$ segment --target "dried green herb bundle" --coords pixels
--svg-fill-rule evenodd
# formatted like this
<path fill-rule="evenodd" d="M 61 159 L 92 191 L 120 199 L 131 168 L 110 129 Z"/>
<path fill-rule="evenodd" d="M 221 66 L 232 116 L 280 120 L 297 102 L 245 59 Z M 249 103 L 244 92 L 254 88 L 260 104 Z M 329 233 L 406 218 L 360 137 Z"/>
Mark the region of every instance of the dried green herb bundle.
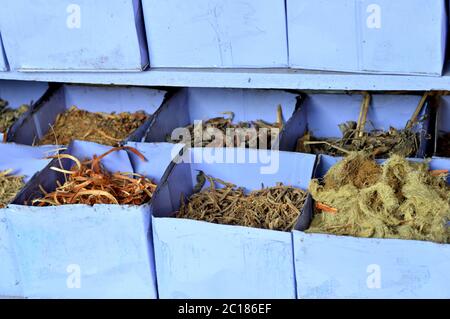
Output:
<path fill-rule="evenodd" d="M 245 142 L 245 147 L 262 148 L 263 138 L 266 143 L 265 148 L 271 149 L 271 142 L 276 140 L 280 131 L 283 126 L 282 109 L 280 104 L 277 110 L 277 122 L 272 124 L 259 120 L 248 122 L 243 122 L 233 123 L 234 116 L 234 112 L 224 112 L 224 114 L 230 114 L 229 118 L 221 117 L 217 117 L 200 122 L 196 125 L 192 124 L 185 127 L 189 132 L 191 140 L 190 146 L 205 147 L 232 147 L 241 146 L 242 142 Z M 219 136 L 213 136 L 208 132 L 208 128 L 218 129 L 222 134 L 223 139 L 220 139 Z M 170 135 L 166 139 L 167 142 L 176 143 L 183 142 L 183 139 L 172 139 Z M 267 136 L 260 136 L 260 129 L 267 129 Z M 235 129 L 235 135 L 227 134 L 227 129 Z M 244 130 L 246 129 L 255 129 L 253 130 Z"/>
<path fill-rule="evenodd" d="M 376 163 L 371 157 L 359 151 L 350 155 L 332 167 L 325 176 L 323 181 L 315 179 L 310 182 L 309 190 L 314 198 L 319 204 L 316 208 L 324 204 L 335 211 L 325 210 L 317 211 L 308 232 L 355 236 L 360 237 L 393 238 L 423 240 L 445 243 L 450 242 L 450 230 L 446 225 L 450 218 L 450 189 L 446 181 L 448 171 L 429 171 L 428 162 L 411 162 L 397 155 L 392 156 L 382 165 Z"/>
<path fill-rule="evenodd" d="M 18 176 L 10 175 L 11 169 L 6 171 L 0 172 L 0 208 L 4 207 L 10 203 L 24 186 L 23 176 Z"/>
<path fill-rule="evenodd" d="M 73 140 L 84 140 L 106 145 L 115 146 L 127 137 L 146 121 L 148 117 L 144 112 L 129 113 L 125 112 L 116 114 L 114 113 L 109 114 L 105 113 L 80 110 L 73 105 L 70 109 L 63 113 L 58 115 L 54 125 L 39 142 L 39 145 L 58 144 L 63 145 L 67 145 Z"/>
<path fill-rule="evenodd" d="M 450 157 L 450 133 L 445 134 L 441 135 L 438 137 L 437 152 L 437 156 L 448 157 Z"/>
<path fill-rule="evenodd" d="M 392 154 L 397 154 L 404 157 L 414 156 L 417 152 L 419 144 L 419 138 L 417 133 L 408 128 L 399 130 L 391 127 L 388 131 L 375 130 L 359 135 L 356 122 L 351 121 L 338 125 L 342 133 L 342 138 L 336 138 L 318 139 L 313 137 L 309 131 L 297 141 L 297 151 L 300 152 L 318 154 L 326 154 L 334 156 L 343 156 L 354 151 L 364 151 L 378 158 L 383 157 L 387 157 Z"/>
<path fill-rule="evenodd" d="M 221 224 L 236 225 L 275 230 L 288 231 L 294 227 L 307 197 L 307 193 L 300 189 L 294 187 L 284 186 L 280 184 L 274 187 L 266 188 L 245 194 L 244 189 L 237 187 L 233 184 L 225 182 L 219 179 L 208 176 L 201 173 L 196 179 L 203 182 L 207 179 L 209 183 L 209 188 L 203 190 L 193 194 L 186 203 L 183 197 L 180 210 L 177 214 L 177 218 L 185 218 L 204 221 Z M 196 188 L 197 192 L 201 187 L 202 182 Z"/>
<path fill-rule="evenodd" d="M 1 99 L 0 100 L 0 133 L 4 133 L 13 125 L 15 121 L 19 119 L 21 115 L 25 113 L 29 109 L 29 105 L 23 105 L 16 109 L 12 109 L 8 107 L 8 102 Z"/>

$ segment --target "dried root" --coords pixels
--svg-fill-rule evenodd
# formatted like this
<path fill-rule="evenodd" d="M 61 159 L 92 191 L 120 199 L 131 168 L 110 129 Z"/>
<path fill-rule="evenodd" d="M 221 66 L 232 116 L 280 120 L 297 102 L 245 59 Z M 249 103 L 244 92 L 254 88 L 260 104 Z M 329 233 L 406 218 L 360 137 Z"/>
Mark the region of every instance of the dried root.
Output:
<path fill-rule="evenodd" d="M 66 181 L 62 186 L 59 182 L 55 191 L 47 193 L 42 188 L 43 198 L 33 200 L 31 205 L 40 206 L 54 206 L 70 204 L 85 204 L 89 205 L 102 204 L 135 205 L 140 205 L 149 201 L 152 197 L 157 185 L 147 178 L 138 174 L 117 172 L 112 174 L 104 169 L 100 161 L 106 156 L 111 153 L 118 150 L 127 149 L 133 152 L 145 161 L 145 157 L 135 149 L 130 147 L 118 147 L 112 149 L 99 157 L 95 156 L 91 159 L 82 161 L 73 156 L 66 154 L 62 154 L 50 157 L 52 158 L 65 159 L 71 159 L 75 164 L 69 171 L 56 167 L 52 167 L 53 170 L 66 174 Z"/>
<path fill-rule="evenodd" d="M 189 198 L 187 204 L 182 197 L 182 203 L 179 211 L 177 217 L 204 221 L 221 224 L 236 225 L 274 230 L 289 231 L 293 228 L 300 215 L 307 196 L 306 192 L 300 189 L 294 187 L 284 186 L 280 184 L 276 186 L 255 191 L 246 194 L 243 188 L 238 188 L 233 184 L 205 175 L 201 171 L 197 178 L 199 185 L 196 189 L 199 192 L 195 193 Z M 209 187 L 201 192 L 200 190 L 207 179 L 209 183 Z"/>
<path fill-rule="evenodd" d="M 265 148 L 270 149 L 273 141 L 277 140 L 279 132 L 283 127 L 282 107 L 279 104 L 277 114 L 277 123 L 267 123 L 261 120 L 249 122 L 243 122 L 233 123 L 234 116 L 234 112 L 224 112 L 224 114 L 230 114 L 229 118 L 221 117 L 217 117 L 200 122 L 196 125 L 192 124 L 185 127 L 189 132 L 191 138 L 190 147 L 237 147 L 244 146 L 248 148 Z M 183 142 L 182 139 L 173 139 L 170 135 L 165 140 L 172 143 L 178 143 Z M 267 129 L 267 136 L 261 136 L 261 129 Z M 234 135 L 227 134 L 227 130 L 233 129 Z M 214 135 L 213 130 L 221 133 L 220 136 Z"/>

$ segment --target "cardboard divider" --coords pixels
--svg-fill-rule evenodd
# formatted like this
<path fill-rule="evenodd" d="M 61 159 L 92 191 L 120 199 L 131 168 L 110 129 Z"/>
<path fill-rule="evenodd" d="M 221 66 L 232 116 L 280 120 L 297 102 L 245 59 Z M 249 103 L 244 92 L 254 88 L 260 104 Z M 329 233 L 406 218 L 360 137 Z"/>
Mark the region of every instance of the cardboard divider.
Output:
<path fill-rule="evenodd" d="M 142 0 L 149 50 L 151 67 L 193 67 L 206 68 L 210 67 L 221 68 L 240 68 L 244 67 L 258 68 L 287 67 L 288 61 L 285 8 L 285 0 L 255 0 L 233 1 L 209 0 L 197 0 L 189 2 L 182 0 L 167 0 L 163 2 L 156 0 Z"/>
<path fill-rule="evenodd" d="M 296 298 L 293 267 L 291 233 L 246 227 L 214 224 L 202 221 L 174 218 L 175 211 L 179 210 L 181 195 L 188 197 L 192 194 L 198 170 L 202 170 L 206 174 L 243 187 L 248 191 L 274 186 L 279 182 L 283 184 L 306 189 L 312 175 L 316 159 L 315 155 L 273 151 L 236 148 L 190 148 L 183 153 L 183 161 L 178 161 L 169 168 L 155 195 L 152 208 L 153 216 L 153 230 L 159 298 Z M 308 202 L 303 209 L 296 227 L 303 227 L 303 220 L 311 206 Z"/>
<path fill-rule="evenodd" d="M 293 138 L 299 134 L 296 123 L 292 120 L 300 103 L 298 95 L 278 90 L 225 89 L 193 88 L 187 88 L 179 91 L 156 112 L 154 119 L 147 132 L 145 141 L 150 142 L 158 142 L 165 141 L 171 136 L 175 129 L 187 126 L 197 121 L 206 120 L 217 117 L 230 117 L 223 112 L 234 112 L 234 118 L 233 123 L 261 120 L 271 123 L 277 122 L 277 107 L 281 104 L 283 114 L 284 126 L 280 133 L 278 141 L 280 150 L 293 150 L 296 142 Z"/>
<path fill-rule="evenodd" d="M 305 98 L 299 111 L 296 115 L 300 133 L 297 138 L 302 137 L 308 130 L 316 138 L 341 138 L 342 134 L 337 125 L 349 121 L 353 121 L 357 122 L 363 99 L 363 95 L 359 94 L 308 94 Z M 372 94 L 372 97 L 367 116 L 367 121 L 365 127 L 366 132 L 376 129 L 388 131 L 391 126 L 397 129 L 404 129 L 414 112 L 421 99 L 421 95 L 404 95 Z M 428 143 L 431 143 L 431 133 L 429 128 L 430 118 L 430 109 L 427 101 L 418 118 L 424 117 L 424 120 L 415 127 L 415 131 L 419 134 L 420 145 L 416 157 L 425 157 Z"/>
<path fill-rule="evenodd" d="M 68 85 L 66 84 L 55 90 L 50 94 L 38 105 L 17 130 L 16 135 L 16 140 L 21 143 L 31 145 L 41 140 L 55 122 L 58 115 L 68 110 L 71 106 L 75 106 L 82 110 L 93 112 L 99 112 L 112 113 L 145 111 L 149 117 L 139 128 L 130 134 L 123 142 L 132 141 L 140 141 L 143 137 L 151 122 L 153 114 L 161 105 L 165 99 L 167 91 L 136 87 L 89 86 L 87 85 Z"/>
<path fill-rule="evenodd" d="M 376 73 L 391 74 L 415 74 L 441 76 L 445 59 L 446 39 L 448 24 L 446 9 L 446 0 L 429 1 L 425 0 L 380 0 L 375 3 L 369 0 L 337 0 L 332 2 L 325 0 L 312 1 L 308 0 L 287 0 L 287 20 L 289 55 L 289 66 L 293 68 L 333 71 Z"/>
<path fill-rule="evenodd" d="M 16 109 L 25 104 L 29 106 L 28 111 L 21 116 L 9 129 L 7 133 L 6 141 L 11 142 L 18 142 L 15 137 L 18 128 L 32 111 L 49 89 L 48 83 L 42 82 L 14 81 L 2 80 L 0 82 L 0 99 L 7 100 L 9 108 Z M 5 140 L 4 134 L 0 132 L 0 142 Z"/>
<path fill-rule="evenodd" d="M 30 201 L 38 196 L 39 184 L 47 191 L 55 190 L 57 179 L 64 183 L 64 174 L 50 170 L 51 166 L 59 167 L 59 161 L 55 158 L 45 169 L 31 180 L 6 212 L 6 219 L 10 229 L 10 238 L 17 256 L 17 267 L 22 284 L 23 296 L 27 298 L 157 298 L 156 282 L 151 231 L 151 202 L 140 206 L 122 205 L 70 205 L 39 207 L 23 205 L 24 201 Z M 152 171 L 146 171 L 151 179 L 158 183 L 171 160 L 171 149 L 159 144 L 152 144 L 150 151 L 144 152 Z M 138 161 L 124 150 L 120 150 L 109 155 L 102 160 L 103 167 L 112 172 L 134 172 L 132 161 Z M 82 141 L 73 141 L 66 152 L 81 159 L 91 158 L 94 154 L 100 156 L 112 147 Z M 73 165 L 73 160 L 61 159 L 63 167 L 67 169 Z M 133 143 L 128 146 L 138 147 L 139 143 Z"/>
<path fill-rule="evenodd" d="M 2 4 L 2 9 L 0 13 L 0 22 L 5 50 L 11 69 L 23 72 L 50 72 L 54 71 L 107 72 L 140 71 L 146 68 L 149 63 L 142 11 L 140 0 L 123 1 L 119 0 L 100 1 L 80 0 L 75 3 L 70 0 L 50 0 L 29 2 L 25 0 L 5 0 Z"/>
<path fill-rule="evenodd" d="M 3 44 L 1 34 L 0 35 L 0 72 L 7 71 L 9 70 L 8 64 L 5 53 L 3 46 Z"/>
<path fill-rule="evenodd" d="M 414 240 L 367 238 L 310 233 L 294 230 L 293 235 L 294 256 L 297 293 L 298 298 L 438 298 L 450 298 L 448 287 L 450 283 L 450 277 L 445 270 L 450 266 L 450 245 Z M 331 167 L 342 159 L 320 154 L 314 178 L 322 178 Z M 432 170 L 450 169 L 450 159 L 433 158 L 429 164 Z M 416 158 L 410 161 L 422 161 Z M 378 160 L 379 164 L 385 160 Z M 312 215 L 308 227 L 312 219 Z"/>
<path fill-rule="evenodd" d="M 54 154 L 54 147 L 33 147 L 8 143 L 0 143 L 0 171 L 12 169 L 11 174 L 25 177 L 23 182 L 27 182 L 51 161 L 44 158 Z M 23 283 L 20 276 L 18 266 L 18 261 L 14 247 L 13 242 L 10 225 L 6 217 L 8 208 L 0 208 L 0 288 L 0 296 L 13 296 L 18 297 L 23 296 Z"/>
<path fill-rule="evenodd" d="M 439 97 L 439 106 L 436 113 L 436 119 L 434 139 L 434 155 L 439 157 L 438 150 L 438 146 L 439 138 L 445 134 L 450 134 L 450 96 L 445 95 Z"/>

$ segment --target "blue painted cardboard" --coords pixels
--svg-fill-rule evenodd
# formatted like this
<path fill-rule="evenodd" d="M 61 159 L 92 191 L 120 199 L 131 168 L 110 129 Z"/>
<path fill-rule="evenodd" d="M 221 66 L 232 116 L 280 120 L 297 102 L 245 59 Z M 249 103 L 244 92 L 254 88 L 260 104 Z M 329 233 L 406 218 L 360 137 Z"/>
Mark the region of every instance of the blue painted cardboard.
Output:
<path fill-rule="evenodd" d="M 445 0 L 428 1 L 424 0 L 380 0 L 375 2 L 367 0 L 339 0 L 335 1 L 319 0 L 287 0 L 287 17 L 289 52 L 289 66 L 294 68 L 339 71 L 396 74 L 414 74 L 441 75 L 445 57 L 447 22 Z"/>
<path fill-rule="evenodd" d="M 277 122 L 277 106 L 281 105 L 285 125 L 279 136 L 279 149 L 284 150 L 290 150 L 295 148 L 296 138 L 300 133 L 293 122 L 293 116 L 299 104 L 297 95 L 283 91 L 269 90 L 229 89 L 195 88 L 187 88 L 179 91 L 156 112 L 155 117 L 147 133 L 146 142 L 155 142 L 166 141 L 166 138 L 171 136 L 173 131 L 177 128 L 181 128 L 201 120 L 205 121 L 215 117 L 230 117 L 223 112 L 234 112 L 234 122 L 262 120 L 271 123 Z M 271 147 L 276 147 L 273 142 Z"/>
<path fill-rule="evenodd" d="M 294 230 L 293 236 L 297 290 L 298 298 L 450 298 L 450 278 L 446 270 L 450 265 L 450 245 L 422 241 L 391 239 L 359 238 L 348 236 L 338 236 L 322 234 L 309 234 Z M 331 166 L 341 159 L 328 156 L 320 156 L 320 160 L 315 173 L 315 177 L 322 177 Z M 450 160 L 434 158 L 430 163 L 430 169 L 450 169 Z M 411 159 L 418 162 L 420 159 Z"/>
<path fill-rule="evenodd" d="M 55 153 L 51 150 L 56 147 L 33 147 L 8 143 L 1 143 L 0 148 L 0 171 L 12 169 L 11 173 L 15 175 L 24 176 L 24 181 L 27 182 L 32 178 L 32 176 L 44 168 L 51 161 L 44 158 Z M 0 296 L 14 296 L 18 297 L 23 296 L 22 286 L 18 268 L 18 263 L 11 236 L 10 226 L 6 217 L 6 212 L 11 208 L 0 208 Z"/>
<path fill-rule="evenodd" d="M 42 82 L 14 81 L 2 80 L 0 83 L 0 99 L 8 101 L 8 107 L 15 109 L 19 108 L 21 105 L 25 104 L 29 105 L 29 109 L 27 113 L 23 114 L 10 128 L 8 131 L 7 141 L 11 142 L 15 142 L 13 137 L 17 129 L 30 113 L 31 113 L 35 106 L 45 94 L 49 87 L 48 83 Z M 4 141 L 4 134 L 0 132 L 0 141 Z"/>
<path fill-rule="evenodd" d="M 291 233 L 246 227 L 214 224 L 201 221 L 174 218 L 175 212 L 179 209 L 181 193 L 188 197 L 193 193 L 198 170 L 202 170 L 207 174 L 245 188 L 248 192 L 266 186 L 273 186 L 278 182 L 306 189 L 312 174 L 315 162 L 315 155 L 284 152 L 237 148 L 191 148 L 184 153 L 183 158 L 190 159 L 191 163 L 181 162 L 171 167 L 159 187 L 153 201 L 153 230 L 159 298 L 296 298 Z M 268 162 L 264 157 L 269 157 L 280 164 L 269 174 L 261 173 Z M 217 156 L 215 161 L 211 161 L 211 156 Z M 246 160 L 238 162 L 240 156 Z M 234 161 L 220 163 L 226 159 Z M 251 157 L 260 159 L 252 162 Z M 312 209 L 309 205 L 304 211 Z"/>
<path fill-rule="evenodd" d="M 25 72 L 42 71 L 140 71 L 148 65 L 148 56 L 145 38 L 141 4 L 139 0 L 99 0 L 95 1 L 83 0 L 74 1 L 70 0 L 37 0 L 31 2 L 27 0 L 4 0 L 0 14 L 0 25 L 5 49 L 11 69 Z"/>
<path fill-rule="evenodd" d="M 151 67 L 198 67 L 202 68 L 211 67 L 223 68 L 236 67 L 266 68 L 275 67 L 288 67 L 285 8 L 284 0 L 246 0 L 242 1 L 232 0 L 225 1 L 217 0 L 196 0 L 192 1 L 176 0 L 159 1 L 155 0 L 142 0 L 149 51 Z"/>
<path fill-rule="evenodd" d="M 337 125 L 350 121 L 358 121 L 363 95 L 357 94 L 308 94 L 302 104 L 293 121 L 298 128 L 295 130 L 301 132 L 298 137 L 302 136 L 309 130 L 315 138 L 341 138 L 342 134 Z M 373 94 L 367 116 L 367 120 L 365 130 L 370 131 L 376 129 L 387 130 L 391 127 L 398 129 L 404 129 L 414 112 L 421 99 L 421 95 L 397 95 Z M 420 143 L 416 157 L 424 157 L 428 143 L 431 142 L 427 136 L 430 132 L 429 127 L 429 116 L 430 112 L 428 103 L 426 102 L 419 117 L 427 115 L 424 121 L 414 128 L 416 132 L 420 134 Z"/>
<path fill-rule="evenodd" d="M 23 284 L 23 295 L 28 298 L 157 298 L 151 227 L 150 203 L 140 206 L 96 205 L 92 206 L 82 205 L 67 205 L 56 207 L 38 207 L 20 206 L 23 202 L 36 196 L 38 184 L 42 185 L 47 191 L 54 190 L 56 179 L 64 180 L 61 174 L 47 168 L 32 180 L 7 211 L 7 219 L 10 226 L 15 249 L 17 253 L 18 267 Z M 171 159 L 169 149 L 158 144 L 147 145 L 145 155 L 149 161 L 147 173 L 155 182 L 159 182 Z M 102 162 L 107 170 L 113 171 L 134 172 L 129 155 L 124 150 L 108 155 Z M 81 158 L 91 157 L 95 154 L 100 155 L 111 148 L 90 142 L 75 141 L 69 146 L 68 153 Z M 62 158 L 63 167 L 68 168 L 74 163 Z M 49 165 L 56 165 L 55 160 Z M 132 142 L 131 146 L 139 145 Z"/>
<path fill-rule="evenodd" d="M 63 85 L 58 89 L 49 94 L 35 109 L 31 115 L 25 120 L 15 133 L 14 140 L 21 143 L 30 145 L 41 139 L 51 128 L 59 114 L 67 110 L 72 106 L 76 106 L 80 109 L 92 112 L 100 112 L 111 113 L 144 111 L 149 115 L 149 119 L 136 130 L 125 140 L 139 141 L 143 138 L 145 133 L 151 122 L 152 115 L 161 105 L 165 99 L 166 91 L 137 87 L 88 86 L 78 85 Z"/>
<path fill-rule="evenodd" d="M 0 35 L 0 72 L 3 71 L 8 71 L 8 65 L 6 57 L 4 50 L 3 45 L 1 34 Z"/>
<path fill-rule="evenodd" d="M 437 150 L 438 137 L 444 134 L 450 133 L 450 96 L 439 96 L 439 106 L 437 110 L 436 121 L 435 134 L 434 149 L 435 155 Z"/>

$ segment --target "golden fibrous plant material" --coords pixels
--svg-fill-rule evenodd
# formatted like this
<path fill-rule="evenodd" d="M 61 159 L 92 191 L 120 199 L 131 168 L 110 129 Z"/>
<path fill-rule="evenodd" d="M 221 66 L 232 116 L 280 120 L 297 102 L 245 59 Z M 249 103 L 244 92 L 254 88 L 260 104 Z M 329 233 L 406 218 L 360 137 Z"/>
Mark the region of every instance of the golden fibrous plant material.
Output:
<path fill-rule="evenodd" d="M 47 192 L 41 187 L 44 197 L 32 200 L 32 205 L 39 206 L 53 206 L 69 204 L 85 204 L 89 205 L 100 204 L 139 205 L 149 202 L 152 197 L 157 185 L 147 178 L 141 175 L 127 172 L 120 172 L 110 173 L 102 166 L 101 161 L 103 158 L 113 152 L 126 149 L 132 152 L 143 160 L 147 159 L 138 151 L 132 147 L 124 146 L 114 148 L 100 156 L 95 156 L 91 159 L 87 160 L 81 160 L 71 155 L 63 154 L 52 156 L 49 158 L 66 159 L 72 160 L 75 163 L 69 171 L 56 167 L 51 167 L 51 169 L 65 174 L 66 183 L 62 184 L 57 182 L 56 190 L 52 192 Z"/>
<path fill-rule="evenodd" d="M 0 133 L 6 133 L 8 130 L 20 117 L 22 115 L 28 111 L 29 107 L 28 105 L 23 105 L 16 109 L 9 108 L 8 106 L 8 102 L 1 99 L 0 100 Z"/>
<path fill-rule="evenodd" d="M 177 217 L 204 221 L 221 224 L 236 225 L 273 230 L 290 231 L 295 225 L 300 215 L 308 194 L 301 189 L 280 184 L 276 186 L 254 191 L 246 194 L 243 188 L 236 187 L 236 185 L 206 175 L 201 171 L 197 177 L 198 184 L 195 189 L 196 193 L 191 196 L 186 203 L 184 196 Z M 206 180 L 209 182 L 209 187 L 200 191 Z"/>
<path fill-rule="evenodd" d="M 8 170 L 0 172 L 0 208 L 3 208 L 9 204 L 15 197 L 23 187 L 24 183 L 23 176 L 15 176 L 10 174 L 12 170 Z"/>
<path fill-rule="evenodd" d="M 450 157 L 450 133 L 445 134 L 441 135 L 438 137 L 437 148 L 437 156 L 446 157 Z"/>
<path fill-rule="evenodd" d="M 142 125 L 148 119 L 148 115 L 143 112 L 130 113 L 126 112 L 116 114 L 115 112 L 110 114 L 99 112 L 92 112 L 81 110 L 73 105 L 70 109 L 63 113 L 58 115 L 54 125 L 50 128 L 45 136 L 39 141 L 39 145 L 57 144 L 62 145 L 67 145 L 73 140 L 81 140 L 94 142 L 105 145 L 116 146 Z"/>
<path fill-rule="evenodd" d="M 273 143 L 278 139 L 279 133 L 283 127 L 283 118 L 281 104 L 277 109 L 277 121 L 274 123 L 268 123 L 261 120 L 233 123 L 234 116 L 234 112 L 223 112 L 223 114 L 228 114 L 229 118 L 221 117 L 212 118 L 205 121 L 200 121 L 196 124 L 192 124 L 185 127 L 189 132 L 191 140 L 190 146 L 194 147 L 238 147 L 245 143 L 245 147 L 258 148 L 265 148 L 270 149 Z M 209 132 L 208 129 L 214 129 L 221 132 L 222 138 Z M 169 135 L 166 140 L 175 143 L 183 142 L 183 139 L 173 139 Z M 227 134 L 227 129 L 234 129 L 234 135 Z M 267 136 L 261 135 L 262 129 L 266 129 Z"/>
<path fill-rule="evenodd" d="M 354 151 L 364 151 L 378 158 L 383 157 L 387 157 L 392 154 L 396 154 L 405 157 L 415 156 L 419 147 L 419 134 L 410 129 L 396 129 L 391 127 L 388 131 L 376 130 L 359 134 L 356 122 L 349 121 L 349 122 L 338 125 L 342 133 L 342 138 L 333 138 L 319 139 L 314 137 L 308 132 L 297 141 L 297 152 L 320 154 L 325 154 L 333 156 L 343 156 Z"/>
<path fill-rule="evenodd" d="M 429 171 L 428 162 L 413 162 L 395 154 L 382 164 L 375 162 L 372 157 L 362 152 L 351 154 L 333 166 L 321 180 L 315 179 L 310 182 L 309 190 L 316 203 L 316 212 L 308 232 L 355 236 L 359 237 L 392 238 L 422 240 L 444 243 L 448 243 L 450 239 L 450 231 L 447 224 L 450 219 L 450 189 L 447 183 L 448 170 Z"/>

